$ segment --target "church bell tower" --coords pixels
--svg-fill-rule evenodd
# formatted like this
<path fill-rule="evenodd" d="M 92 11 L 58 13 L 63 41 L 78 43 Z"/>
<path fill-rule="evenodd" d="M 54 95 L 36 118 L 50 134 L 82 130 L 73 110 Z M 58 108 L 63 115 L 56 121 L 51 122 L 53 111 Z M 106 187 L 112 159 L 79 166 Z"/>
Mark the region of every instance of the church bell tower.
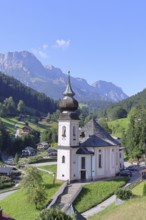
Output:
<path fill-rule="evenodd" d="M 68 80 L 66 89 L 64 93 L 64 98 L 61 100 L 60 105 L 61 111 L 58 122 L 58 144 L 57 165 L 57 179 L 66 181 L 67 180 L 71 181 L 76 179 L 77 165 L 76 155 L 76 151 L 79 146 L 79 119 L 78 115 L 76 111 L 78 108 L 78 103 L 76 99 L 74 97 L 75 94 L 72 89 L 70 81 L 70 72 L 68 72 Z"/>

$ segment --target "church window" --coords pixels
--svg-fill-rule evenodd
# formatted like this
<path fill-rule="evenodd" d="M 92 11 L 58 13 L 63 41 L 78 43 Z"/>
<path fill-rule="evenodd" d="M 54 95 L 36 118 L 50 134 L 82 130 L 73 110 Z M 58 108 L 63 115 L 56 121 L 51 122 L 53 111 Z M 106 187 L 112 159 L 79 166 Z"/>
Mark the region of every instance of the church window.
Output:
<path fill-rule="evenodd" d="M 116 165 L 118 165 L 118 152 L 116 152 Z"/>
<path fill-rule="evenodd" d="M 114 149 L 112 149 L 112 167 L 116 166 L 115 165 L 115 156 Z"/>
<path fill-rule="evenodd" d="M 65 137 L 66 137 L 66 127 L 64 125 L 62 128 L 62 136 Z"/>
<path fill-rule="evenodd" d="M 76 136 L 76 129 L 74 125 L 73 128 L 73 136 Z"/>
<path fill-rule="evenodd" d="M 98 163 L 100 169 L 101 167 L 102 169 L 102 153 L 100 149 L 99 152 L 98 159 L 99 165 Z"/>
<path fill-rule="evenodd" d="M 85 157 L 82 157 L 81 160 L 81 169 L 85 169 Z"/>
<path fill-rule="evenodd" d="M 85 133 L 83 132 L 81 132 L 80 137 L 83 138 L 85 137 Z"/>
<path fill-rule="evenodd" d="M 65 163 L 65 156 L 62 156 L 62 163 Z"/>

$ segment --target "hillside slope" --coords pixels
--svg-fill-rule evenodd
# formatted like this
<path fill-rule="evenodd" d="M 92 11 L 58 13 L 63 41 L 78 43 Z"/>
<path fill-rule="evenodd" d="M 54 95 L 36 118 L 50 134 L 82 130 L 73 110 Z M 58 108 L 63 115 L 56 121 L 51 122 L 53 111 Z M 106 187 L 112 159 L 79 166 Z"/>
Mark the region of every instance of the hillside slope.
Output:
<path fill-rule="evenodd" d="M 141 92 L 137 93 L 137 94 L 126 99 L 121 101 L 121 102 L 113 104 L 111 104 L 107 107 L 104 110 L 104 111 L 108 118 L 110 118 L 112 114 L 116 112 L 116 111 L 120 109 L 124 109 L 127 113 L 128 114 L 131 109 L 134 108 L 140 108 L 138 107 L 142 106 L 146 107 L 146 89 L 145 89 Z"/>
<path fill-rule="evenodd" d="M 20 102 L 19 101 L 19 100 L 23 100 L 26 106 L 30 108 L 32 108 L 36 110 L 45 113 L 49 113 L 47 112 L 53 113 L 57 108 L 57 104 L 51 99 L 44 94 L 42 93 L 40 93 L 26 86 L 19 81 L 15 79 L 0 72 L 0 101 L 3 101 L 4 99 L 10 97 L 11 95 L 16 103 Z"/>

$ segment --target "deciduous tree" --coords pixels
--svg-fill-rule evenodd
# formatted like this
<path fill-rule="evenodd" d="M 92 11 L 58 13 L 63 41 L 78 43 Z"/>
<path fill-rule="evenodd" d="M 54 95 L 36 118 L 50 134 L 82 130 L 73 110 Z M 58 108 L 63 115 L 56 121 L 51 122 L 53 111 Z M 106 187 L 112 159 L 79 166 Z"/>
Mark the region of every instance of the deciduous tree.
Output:
<path fill-rule="evenodd" d="M 130 115 L 129 119 L 130 119 L 129 127 L 127 132 L 124 136 L 123 142 L 125 143 L 127 147 L 127 151 L 130 157 L 139 159 L 140 158 L 141 158 L 143 154 L 146 154 L 146 110 L 144 107 L 140 107 L 138 108 L 133 110 Z"/>
<path fill-rule="evenodd" d="M 45 190 L 45 187 L 43 183 L 43 180 L 38 170 L 34 167 L 28 166 L 25 171 L 26 171 L 26 174 L 23 179 L 21 184 L 22 184 L 23 189 L 25 190 L 27 194 L 28 200 L 29 201 L 35 204 L 36 208 L 39 209 L 43 208 L 43 207 L 45 204 L 46 198 L 47 198 Z"/>

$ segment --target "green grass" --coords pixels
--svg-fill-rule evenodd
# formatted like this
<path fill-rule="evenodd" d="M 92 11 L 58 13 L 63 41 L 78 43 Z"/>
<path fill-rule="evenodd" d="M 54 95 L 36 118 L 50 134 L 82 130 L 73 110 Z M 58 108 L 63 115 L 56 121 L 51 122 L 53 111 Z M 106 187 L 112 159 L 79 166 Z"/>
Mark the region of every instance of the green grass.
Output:
<path fill-rule="evenodd" d="M 18 121 L 17 117 L 13 117 L 9 118 L 11 117 L 3 118 L 2 117 L 0 118 L 5 125 L 8 130 L 12 133 L 14 134 L 16 131 L 15 125 L 19 128 L 21 129 L 24 125 L 25 127 L 25 122 L 21 121 Z M 35 130 L 40 131 L 38 132 L 43 132 L 45 129 L 50 128 L 57 128 L 58 125 L 57 122 L 49 122 L 51 123 L 45 122 L 40 122 L 36 124 L 37 123 L 28 122 L 30 127 Z"/>
<path fill-rule="evenodd" d="M 35 206 L 28 201 L 27 198 L 26 194 L 24 190 L 21 189 L 1 201 L 0 202 L 0 206 L 3 208 L 4 212 L 10 215 L 16 219 L 19 220 L 23 220 L 25 219 L 30 220 L 34 220 L 38 213 L 38 212 L 35 208 Z M 48 196 L 48 201 L 50 201 L 53 196 L 57 190 L 58 190 L 62 183 L 63 182 L 57 181 L 56 180 L 55 185 L 51 184 L 53 183 L 52 175 L 47 174 L 49 173 L 42 172 L 40 171 L 44 182 L 46 187 L 46 191 Z"/>
<path fill-rule="evenodd" d="M 37 158 L 41 155 L 39 153 L 39 155 L 26 158 L 20 158 L 19 160 L 19 164 L 23 163 L 28 164 L 40 163 L 51 162 L 56 162 L 57 160 L 58 159 L 53 157 L 51 158 L 39 158 L 41 159 Z"/>
<path fill-rule="evenodd" d="M 112 121 L 108 122 L 108 125 L 111 130 L 112 130 L 112 135 L 114 136 L 122 138 L 121 137 L 121 135 L 123 130 L 127 131 L 129 123 L 129 119 L 127 118 L 121 118 L 123 119 L 119 119 Z"/>
<path fill-rule="evenodd" d="M 137 185 L 132 189 L 132 193 L 137 196 L 142 196 L 143 192 L 143 187 L 145 182 L 142 182 Z"/>
<path fill-rule="evenodd" d="M 74 203 L 75 207 L 79 212 L 83 212 L 91 208 L 100 203 L 112 195 L 116 190 L 117 189 L 122 186 L 127 182 L 127 178 L 121 178 L 123 179 L 118 179 L 105 181 L 101 181 L 88 184 L 84 185 L 84 186 L 81 192 L 77 198 Z"/>
<path fill-rule="evenodd" d="M 15 124 L 18 128 L 22 128 L 25 124 L 24 122 L 19 121 L 15 118 L 0 118 L 3 123 L 4 123 L 6 127 L 11 133 L 15 133 L 16 131 Z"/>
<path fill-rule="evenodd" d="M 89 220 L 125 220 L 132 220 L 130 219 L 137 220 L 145 220 L 146 218 L 146 201 L 146 197 L 141 197 L 143 198 L 139 198 L 131 199 L 125 202 L 121 205 L 119 206 L 115 206 L 114 204 L 108 207 L 108 208 L 101 212 L 91 217 L 87 218 Z"/>
<path fill-rule="evenodd" d="M 38 211 L 36 210 L 34 205 L 29 203 L 27 200 L 27 198 L 25 192 L 21 190 L 18 190 L 18 191 L 14 193 L 6 198 L 4 200 L 0 201 L 0 206 L 3 208 L 4 212 L 8 214 L 18 220 L 23 220 L 25 219 L 34 220 L 38 213 Z"/>
<path fill-rule="evenodd" d="M 33 158 L 29 158 L 31 159 L 28 159 L 28 163 L 30 164 L 39 163 L 52 162 L 56 162 L 57 160 L 57 158 L 49 158 L 35 159 L 33 161 Z"/>
<path fill-rule="evenodd" d="M 142 195 L 144 182 L 142 182 L 140 183 L 133 188 L 132 191 L 133 195 L 137 196 L 141 196 L 139 198 L 133 199 L 130 200 L 126 202 L 126 207 L 125 211 L 124 208 L 119 208 L 121 207 L 114 205 L 116 204 L 113 204 L 109 206 L 105 209 L 102 211 L 98 213 L 93 216 L 89 217 L 88 220 L 99 220 L 106 219 L 106 218 L 110 220 L 114 219 L 113 220 L 115 219 L 114 215 L 115 216 L 114 212 L 118 213 L 116 212 L 118 211 L 120 215 L 120 219 L 119 218 L 118 216 L 118 220 L 119 220 L 123 218 L 125 220 L 125 217 L 123 217 L 122 209 L 125 212 L 130 209 L 131 211 L 131 213 L 126 213 L 126 215 L 128 215 L 127 219 L 129 219 L 133 218 L 129 216 L 131 216 L 133 211 L 132 208 L 133 207 L 135 206 L 131 203 L 139 203 L 140 200 L 141 205 L 139 206 L 142 206 L 142 211 L 143 209 L 143 200 L 145 203 L 146 198 L 142 198 Z M 139 213 L 137 216 L 137 214 L 135 215 L 134 213 L 135 218 L 133 219 L 143 219 L 142 217 L 138 218 Z M 108 216 L 111 215 L 111 217 Z M 124 206 L 125 208 L 125 205 Z M 121 217 L 122 215 L 122 218 Z"/>
<path fill-rule="evenodd" d="M 111 210 L 114 211 L 114 210 L 117 206 L 116 207 L 114 203 L 110 205 L 107 207 L 107 208 L 100 212 L 94 215 L 87 218 L 87 220 L 95 220 L 99 219 L 103 216 L 110 212 Z"/>
<path fill-rule="evenodd" d="M 56 173 L 57 171 L 57 165 L 50 165 L 48 166 L 41 166 L 40 168 L 45 170 L 49 170 L 48 171 Z"/>

